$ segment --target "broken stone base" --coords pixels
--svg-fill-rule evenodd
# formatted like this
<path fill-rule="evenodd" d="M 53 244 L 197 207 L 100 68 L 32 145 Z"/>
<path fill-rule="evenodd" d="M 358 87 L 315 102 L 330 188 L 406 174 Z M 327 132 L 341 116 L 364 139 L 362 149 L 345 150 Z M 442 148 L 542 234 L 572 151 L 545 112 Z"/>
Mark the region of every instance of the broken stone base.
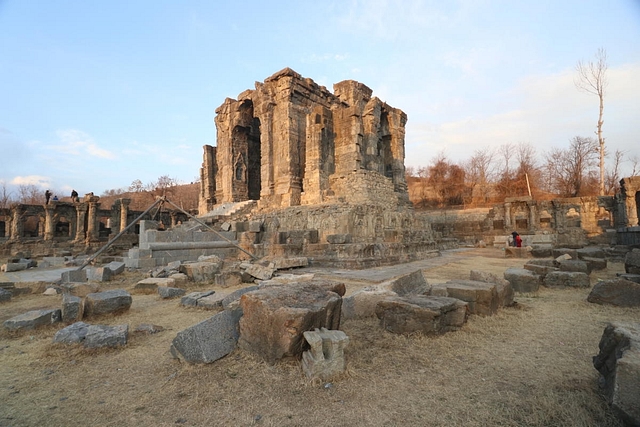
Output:
<path fill-rule="evenodd" d="M 454 298 L 427 296 L 412 296 L 410 297 L 391 297 L 379 302 L 376 308 L 376 314 L 380 321 L 380 325 L 389 332 L 400 334 L 407 334 L 418 332 L 428 335 L 433 335 L 458 330 L 467 320 L 467 303 Z"/>
<path fill-rule="evenodd" d="M 601 384 L 606 398 L 616 414 L 629 426 L 640 426 L 640 323 L 611 323 L 605 329 L 599 344 L 599 354 L 593 358 L 593 365 L 601 373 Z"/>
<path fill-rule="evenodd" d="M 344 372 L 346 366 L 344 354 L 344 349 L 347 345 L 349 341 L 348 337 L 343 331 L 321 328 L 314 331 L 307 331 L 303 333 L 305 339 L 310 346 L 310 350 L 304 352 L 302 356 L 302 367 L 303 371 L 308 378 L 318 378 L 323 380 L 327 380 Z"/>

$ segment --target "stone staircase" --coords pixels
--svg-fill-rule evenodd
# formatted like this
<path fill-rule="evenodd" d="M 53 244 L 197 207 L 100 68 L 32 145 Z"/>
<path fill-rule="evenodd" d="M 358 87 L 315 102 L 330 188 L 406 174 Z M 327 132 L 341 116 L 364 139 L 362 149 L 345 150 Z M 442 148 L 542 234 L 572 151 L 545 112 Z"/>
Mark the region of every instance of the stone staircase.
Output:
<path fill-rule="evenodd" d="M 225 203 L 218 205 L 216 205 L 214 209 L 198 217 L 204 219 L 208 219 L 218 217 L 230 217 L 236 215 L 240 215 L 245 213 L 249 213 L 257 204 L 257 201 L 253 200 L 249 200 L 245 201 L 232 203 Z"/>

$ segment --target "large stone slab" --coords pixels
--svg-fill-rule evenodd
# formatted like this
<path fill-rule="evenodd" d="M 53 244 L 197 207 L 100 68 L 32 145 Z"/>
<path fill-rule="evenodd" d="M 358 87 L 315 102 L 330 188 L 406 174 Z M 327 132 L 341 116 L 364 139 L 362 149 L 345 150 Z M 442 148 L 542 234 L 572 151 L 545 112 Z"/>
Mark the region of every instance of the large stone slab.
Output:
<path fill-rule="evenodd" d="M 10 331 L 28 330 L 35 329 L 39 327 L 53 324 L 61 321 L 61 309 L 43 309 L 41 310 L 34 310 L 27 312 L 6 320 L 3 324 L 6 329 Z"/>
<path fill-rule="evenodd" d="M 558 271 L 559 269 L 556 264 L 555 260 L 551 259 L 533 259 L 524 264 L 524 268 L 534 273 L 539 275 L 543 277 L 548 273 L 552 271 Z"/>
<path fill-rule="evenodd" d="M 640 283 L 636 283 L 622 278 L 615 278 L 597 282 L 586 299 L 592 303 L 612 305 L 624 307 L 640 307 Z"/>
<path fill-rule="evenodd" d="M 128 340 L 128 333 L 129 327 L 127 323 L 122 325 L 111 326 L 105 325 L 91 325 L 89 326 L 83 342 L 84 347 L 89 348 L 114 347 L 123 346 L 127 344 Z"/>
<path fill-rule="evenodd" d="M 587 275 L 591 273 L 591 270 L 587 262 L 581 260 L 577 260 L 571 259 L 573 260 L 563 260 L 558 263 L 558 267 L 560 271 L 571 272 L 579 272 L 587 274 Z"/>
<path fill-rule="evenodd" d="M 576 249 L 568 248 L 554 248 L 552 252 L 554 258 L 556 258 L 563 255 L 569 255 L 572 259 L 576 259 L 578 258 L 577 251 Z"/>
<path fill-rule="evenodd" d="M 19 262 L 15 263 L 8 263 L 4 264 L 0 267 L 0 271 L 9 272 L 13 272 L 17 271 L 26 270 L 29 266 L 29 264 L 25 262 Z"/>
<path fill-rule="evenodd" d="M 593 358 L 593 365 L 601 374 L 601 384 L 605 396 L 615 413 L 629 426 L 640 426 L 640 323 L 610 323 L 605 329 L 599 344 L 599 354 Z"/>
<path fill-rule="evenodd" d="M 239 289 L 231 293 L 224 297 L 221 303 L 223 308 L 227 308 L 236 301 L 240 299 L 241 296 L 245 294 L 259 289 L 260 288 L 256 285 Z"/>
<path fill-rule="evenodd" d="M 222 308 L 223 300 L 227 297 L 226 293 L 217 292 L 211 295 L 197 299 L 197 307 L 202 308 L 206 310 L 213 310 L 217 309 Z"/>
<path fill-rule="evenodd" d="M 526 293 L 530 293 L 537 292 L 542 282 L 541 276 L 523 268 L 509 268 L 504 272 L 504 277 L 511 285 L 515 292 Z"/>
<path fill-rule="evenodd" d="M 184 289 L 171 287 L 162 286 L 158 286 L 157 290 L 159 295 L 163 299 L 168 299 L 180 297 L 184 296 L 186 292 Z"/>
<path fill-rule="evenodd" d="M 112 271 L 112 275 L 117 275 L 123 273 L 126 267 L 124 262 L 114 261 L 113 261 L 103 266 L 108 269 Z"/>
<path fill-rule="evenodd" d="M 72 344 L 81 343 L 85 338 L 87 334 L 90 325 L 86 323 L 80 321 L 72 324 L 60 330 L 54 335 L 53 340 L 54 343 L 67 344 Z"/>
<path fill-rule="evenodd" d="M 199 299 L 215 294 L 214 289 L 209 291 L 199 292 L 193 292 L 186 295 L 181 298 L 180 304 L 187 307 L 196 307 Z"/>
<path fill-rule="evenodd" d="M 277 257 L 271 260 L 274 264 L 275 268 L 279 270 L 286 269 L 303 267 L 307 267 L 309 265 L 309 261 L 307 257 Z"/>
<path fill-rule="evenodd" d="M 257 264 L 252 264 L 244 263 L 242 266 L 245 272 L 250 275 L 260 280 L 268 280 L 272 278 L 275 271 L 275 267 L 271 266 L 264 266 Z"/>
<path fill-rule="evenodd" d="M 119 289 L 101 292 L 88 294 L 85 300 L 85 316 L 91 316 L 107 314 L 116 314 L 128 310 L 132 303 L 132 296 L 125 290 Z"/>
<path fill-rule="evenodd" d="M 640 274 L 640 249 L 634 249 L 625 255 L 625 272 L 632 274 Z"/>
<path fill-rule="evenodd" d="M 597 270 L 603 270 L 607 268 L 608 267 L 608 263 L 606 259 L 604 258 L 597 258 L 585 257 L 581 259 L 583 260 L 582 261 L 586 262 L 590 271 Z"/>
<path fill-rule="evenodd" d="M 579 259 L 592 258 L 604 259 L 606 255 L 604 250 L 600 247 L 594 246 L 582 248 L 576 250 L 576 254 Z"/>
<path fill-rule="evenodd" d="M 244 314 L 240 322 L 240 334 L 239 345 L 244 349 L 260 356 L 268 363 L 272 364 L 284 357 L 293 357 L 301 355 L 305 346 L 303 332 L 323 327 L 333 330 L 339 329 L 342 298 L 339 294 L 313 284 L 300 284 L 296 285 L 273 286 L 247 293 L 239 301 Z"/>
<path fill-rule="evenodd" d="M 400 296 L 421 295 L 427 295 L 431 288 L 421 270 L 417 270 L 412 273 L 396 278 L 386 283 L 381 284 L 381 288 L 389 290 Z"/>
<path fill-rule="evenodd" d="M 234 350 L 237 344 L 239 333 L 239 321 L 242 316 L 242 310 L 238 309 L 234 310 L 225 310 L 208 319 L 186 329 L 178 333 L 171 345 L 170 350 L 173 357 L 181 359 L 189 363 L 211 363 L 225 356 Z"/>
<path fill-rule="evenodd" d="M 432 289 L 433 295 L 444 296 L 458 299 L 467 303 L 470 314 L 475 314 L 485 316 L 495 314 L 501 304 L 500 303 L 496 284 L 470 280 L 459 280 L 459 279 L 440 284 L 434 285 Z"/>
<path fill-rule="evenodd" d="M 66 271 L 61 274 L 61 283 L 78 283 L 87 281 L 87 275 L 85 270 L 69 270 L 71 271 Z"/>
<path fill-rule="evenodd" d="M 467 303 L 454 298 L 421 295 L 406 297 L 390 297 L 377 303 L 376 314 L 380 321 L 380 325 L 388 331 L 398 334 L 409 334 L 419 332 L 428 335 L 434 335 L 457 330 L 465 323 L 467 316 Z"/>
<path fill-rule="evenodd" d="M 550 288 L 563 288 L 567 287 L 580 288 L 586 288 L 590 287 L 590 280 L 588 275 L 582 272 L 568 271 L 555 271 L 547 274 L 544 279 L 543 285 Z"/>
<path fill-rule="evenodd" d="M 175 284 L 175 280 L 170 278 L 155 278 L 151 277 L 138 281 L 134 287 L 134 291 L 137 293 L 150 294 L 157 293 L 160 286 L 165 287 L 173 287 Z"/>

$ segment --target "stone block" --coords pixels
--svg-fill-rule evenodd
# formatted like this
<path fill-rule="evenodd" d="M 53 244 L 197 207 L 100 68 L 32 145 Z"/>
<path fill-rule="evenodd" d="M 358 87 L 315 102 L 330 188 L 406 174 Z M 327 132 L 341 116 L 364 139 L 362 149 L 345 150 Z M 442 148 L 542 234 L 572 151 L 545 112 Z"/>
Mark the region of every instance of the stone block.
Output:
<path fill-rule="evenodd" d="M 497 287 L 495 284 L 471 280 L 456 280 L 441 284 L 434 285 L 434 288 L 443 288 L 447 290 L 445 296 L 458 299 L 467 303 L 470 314 L 484 315 L 483 316 L 495 314 L 501 305 L 498 294 Z M 443 293 L 439 293 L 441 296 Z"/>
<path fill-rule="evenodd" d="M 204 297 L 197 299 L 197 307 L 202 308 L 206 310 L 213 310 L 217 309 L 222 308 L 222 304 L 223 300 L 228 294 L 220 292 L 213 293 L 215 294 Z"/>
<path fill-rule="evenodd" d="M 86 274 L 87 280 L 91 281 L 102 282 L 109 281 L 112 275 L 112 271 L 108 268 L 104 267 L 90 267 L 86 269 Z"/>
<path fill-rule="evenodd" d="M 90 325 L 86 323 L 80 321 L 72 324 L 60 330 L 54 335 L 53 340 L 54 343 L 67 344 L 72 344 L 81 343 L 85 338 L 87 334 Z"/>
<path fill-rule="evenodd" d="M 301 284 L 296 286 L 290 285 L 268 287 L 245 294 L 240 300 L 240 306 L 244 313 L 240 321 L 240 334 L 239 345 L 244 349 L 257 355 L 270 364 L 284 357 L 296 357 L 301 355 L 305 344 L 303 333 L 316 328 L 339 329 L 342 298 L 336 293 L 311 284 Z"/>
<path fill-rule="evenodd" d="M 66 258 L 61 256 L 57 256 L 59 257 L 43 257 L 43 262 L 45 262 L 49 264 L 49 266 L 56 267 L 63 267 L 65 264 Z"/>
<path fill-rule="evenodd" d="M 189 279 L 195 282 L 214 282 L 216 274 L 220 273 L 221 263 L 219 262 L 194 262 L 181 265 L 181 272 L 187 275 Z"/>
<path fill-rule="evenodd" d="M 331 244 L 348 244 L 352 242 L 352 238 L 351 234 L 330 234 L 332 235 L 327 235 L 326 238 L 327 242 Z"/>
<path fill-rule="evenodd" d="M 11 300 L 12 294 L 11 292 L 2 288 L 0 288 L 0 303 L 7 302 L 8 302 Z"/>
<path fill-rule="evenodd" d="M 162 299 L 168 299 L 180 297 L 185 295 L 186 291 L 184 289 L 172 287 L 164 286 L 158 286 L 157 289 L 158 293 Z"/>
<path fill-rule="evenodd" d="M 247 230 L 245 231 L 252 232 L 261 232 L 262 230 L 262 226 L 263 222 L 261 221 L 249 221 L 247 225 Z"/>
<path fill-rule="evenodd" d="M 239 289 L 229 294 L 222 300 L 222 304 L 223 308 L 227 308 L 229 306 L 234 302 L 240 299 L 241 296 L 245 294 L 259 289 L 259 286 L 251 286 Z"/>
<path fill-rule="evenodd" d="M 533 245 L 531 249 L 531 255 L 536 258 L 540 258 L 551 257 L 552 255 L 552 249 L 550 246 L 542 245 Z"/>
<path fill-rule="evenodd" d="M 136 259 L 149 258 L 152 256 L 152 251 L 149 249 L 145 249 L 133 248 L 128 250 L 128 258 Z"/>
<path fill-rule="evenodd" d="M 585 257 L 581 259 L 583 260 L 582 261 L 586 262 L 588 267 L 589 271 L 598 270 L 603 270 L 607 269 L 608 264 L 606 259 L 604 258 L 597 258 Z"/>
<path fill-rule="evenodd" d="M 640 283 L 640 274 L 633 274 L 621 273 L 623 274 L 618 274 L 619 277 L 636 283 Z"/>
<path fill-rule="evenodd" d="M 277 257 L 272 260 L 274 264 L 276 269 L 280 270 L 283 269 L 306 267 L 310 264 L 307 257 Z"/>
<path fill-rule="evenodd" d="M 640 274 L 640 249 L 634 249 L 630 252 L 625 255 L 625 272 L 631 274 Z"/>
<path fill-rule="evenodd" d="M 184 306 L 191 307 L 196 307 L 199 299 L 209 296 L 215 293 L 214 289 L 209 291 L 201 292 L 193 292 L 188 294 L 181 298 L 180 304 Z"/>
<path fill-rule="evenodd" d="M 224 231 L 230 231 L 232 227 L 231 223 L 229 222 L 225 222 L 221 224 L 220 228 Z"/>
<path fill-rule="evenodd" d="M 591 271 L 588 265 L 585 261 L 574 259 L 570 260 L 563 260 L 558 263 L 558 267 L 560 271 L 571 272 L 579 272 L 587 274 L 587 275 L 591 273 Z"/>
<path fill-rule="evenodd" d="M 84 347 L 89 348 L 116 347 L 127 345 L 128 337 L 128 333 L 129 327 L 127 323 L 122 325 L 111 326 L 105 325 L 90 325 L 87 330 L 83 343 Z"/>
<path fill-rule="evenodd" d="M 529 261 L 525 263 L 524 268 L 534 273 L 540 275 L 543 279 L 546 274 L 552 271 L 558 271 L 559 269 L 556 265 L 555 260 L 551 259 L 535 259 Z"/>
<path fill-rule="evenodd" d="M 107 314 L 114 314 L 129 310 L 132 303 L 132 296 L 125 290 L 119 289 L 87 294 L 85 301 L 85 312 L 84 314 L 86 317 L 91 316 Z"/>
<path fill-rule="evenodd" d="M 243 283 L 242 277 L 242 273 L 238 271 L 226 271 L 215 275 L 214 284 L 221 287 L 228 287 L 235 286 L 239 285 Z"/>
<path fill-rule="evenodd" d="M 578 258 L 576 249 L 566 248 L 554 248 L 552 252 L 552 258 L 556 258 L 563 255 L 568 255 L 572 258 L 569 259 L 576 259 Z"/>
<path fill-rule="evenodd" d="M 427 295 L 431 288 L 421 270 L 417 270 L 412 273 L 396 278 L 381 285 L 381 288 L 389 290 L 395 293 L 399 296 L 420 295 Z"/>
<path fill-rule="evenodd" d="M 495 284 L 498 297 L 498 307 L 505 307 L 513 305 L 514 301 L 514 291 L 509 281 L 492 273 L 484 272 L 476 270 L 470 270 L 470 280 L 478 281 L 482 282 Z"/>
<path fill-rule="evenodd" d="M 134 291 L 137 293 L 148 294 L 152 294 L 158 292 L 158 287 L 162 286 L 165 287 L 173 287 L 175 284 L 175 280 L 170 278 L 152 278 L 154 277 L 141 280 L 134 285 Z"/>
<path fill-rule="evenodd" d="M 188 277 L 186 274 L 182 273 L 174 273 L 168 276 L 168 278 L 173 279 L 175 283 L 175 286 L 186 286 L 188 282 Z"/>
<path fill-rule="evenodd" d="M 112 275 L 115 275 L 123 273 L 125 269 L 125 262 L 113 261 L 103 267 L 110 269 L 112 273 Z"/>
<path fill-rule="evenodd" d="M 346 366 L 344 354 L 344 349 L 348 344 L 349 340 L 347 336 L 343 331 L 322 328 L 311 331 L 305 331 L 303 335 L 311 349 L 302 353 L 302 368 L 307 378 L 317 378 L 323 380 L 328 380 L 340 374 L 344 373 Z"/>
<path fill-rule="evenodd" d="M 64 293 L 62 301 L 62 306 L 61 311 L 62 321 L 66 323 L 76 322 L 82 319 L 84 311 L 84 302 L 82 298 Z"/>
<path fill-rule="evenodd" d="M 258 264 L 248 264 L 245 269 L 246 273 L 258 279 L 263 280 L 269 280 L 273 275 L 275 271 L 275 268 L 271 266 L 266 267 Z"/>
<path fill-rule="evenodd" d="M 573 271 L 555 271 L 547 274 L 544 278 L 544 286 L 552 288 L 562 288 L 567 287 L 582 288 L 586 288 L 590 287 L 590 281 L 589 277 L 586 273 Z"/>
<path fill-rule="evenodd" d="M 225 356 L 233 351 L 236 347 L 239 335 L 239 321 L 242 316 L 242 310 L 225 310 L 208 319 L 186 329 L 178 333 L 172 342 L 170 349 L 172 356 L 190 363 L 211 363 Z"/>
<path fill-rule="evenodd" d="M 515 292 L 526 293 L 530 293 L 537 292 L 542 281 L 541 276 L 523 268 L 508 268 L 504 274 L 504 278 L 508 281 Z"/>
<path fill-rule="evenodd" d="M 39 327 L 53 324 L 61 321 L 61 309 L 43 309 L 41 310 L 33 310 L 11 318 L 5 321 L 3 325 L 7 330 L 11 331 L 28 330 L 35 329 Z"/>
<path fill-rule="evenodd" d="M 315 275 L 314 273 L 307 273 L 303 274 L 279 274 L 273 277 L 269 280 L 259 281 L 258 285 L 262 287 L 271 286 L 280 286 L 286 284 L 293 284 L 297 283 L 306 282 L 313 280 Z"/>
<path fill-rule="evenodd" d="M 586 300 L 591 303 L 604 304 L 625 307 L 640 307 L 640 283 L 632 282 L 621 277 L 602 281 L 595 284 Z"/>
<path fill-rule="evenodd" d="M 601 376 L 600 383 L 606 399 L 618 417 L 628 426 L 640 426 L 640 323 L 612 323 L 606 326 L 599 344 L 599 354 L 593 357 L 593 365 L 599 372 Z"/>
<path fill-rule="evenodd" d="M 61 283 L 78 283 L 87 281 L 87 275 L 85 270 L 71 270 L 62 273 L 61 278 Z"/>
<path fill-rule="evenodd" d="M 25 270 L 28 268 L 29 264 L 24 262 L 18 262 L 16 263 L 7 263 L 2 265 L 0 269 L 1 271 L 8 272 L 12 272 Z"/>
<path fill-rule="evenodd" d="M 374 317 L 376 315 L 375 311 L 378 302 L 392 296 L 397 296 L 396 292 L 386 289 L 382 289 L 375 287 L 369 287 L 357 291 L 348 297 L 343 298 L 341 313 L 342 319 L 348 320 L 358 318 Z"/>
<path fill-rule="evenodd" d="M 381 327 L 390 332 L 398 334 L 409 334 L 417 332 L 427 335 L 435 335 L 457 330 L 466 322 L 467 314 L 467 303 L 454 298 L 418 295 L 406 297 L 389 297 L 379 302 L 376 308 L 376 314 L 380 321 Z"/>
<path fill-rule="evenodd" d="M 100 288 L 100 285 L 96 283 L 90 283 L 86 282 L 84 283 L 62 283 L 61 288 L 63 289 L 63 293 L 76 296 L 83 298 L 89 294 L 99 292 Z"/>
<path fill-rule="evenodd" d="M 602 248 L 594 246 L 590 246 L 592 247 L 587 247 L 576 250 L 577 257 L 578 259 L 593 258 L 604 259 L 606 255 L 604 250 Z"/>
<path fill-rule="evenodd" d="M 125 265 L 127 268 L 144 269 L 151 269 L 157 266 L 157 260 L 153 258 L 142 258 L 138 259 L 134 258 L 125 258 Z"/>

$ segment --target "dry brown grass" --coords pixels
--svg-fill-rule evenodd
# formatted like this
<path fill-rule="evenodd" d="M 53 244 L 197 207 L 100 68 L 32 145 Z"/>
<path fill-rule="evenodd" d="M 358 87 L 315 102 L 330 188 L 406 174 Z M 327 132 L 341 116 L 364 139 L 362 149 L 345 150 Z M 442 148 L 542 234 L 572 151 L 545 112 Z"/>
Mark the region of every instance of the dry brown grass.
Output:
<path fill-rule="evenodd" d="M 342 324 L 351 341 L 346 350 L 348 372 L 328 385 L 306 380 L 297 361 L 285 361 L 270 367 L 241 349 L 210 365 L 190 366 L 169 358 L 168 348 L 176 332 L 210 316 L 211 312 L 181 308 L 176 301 L 161 301 L 155 296 L 135 295 L 131 311 L 120 316 L 103 318 L 91 323 L 129 323 L 131 330 L 140 323 L 155 323 L 168 329 L 155 335 L 131 334 L 130 343 L 123 349 L 90 351 L 77 347 L 54 346 L 50 341 L 58 326 L 19 335 L 0 333 L 0 426 L 173 426 L 177 425 L 196 426 L 256 425 L 271 426 L 426 426 L 619 426 L 597 391 L 597 374 L 591 362 L 606 322 L 639 320 L 640 310 L 600 306 L 586 303 L 587 290 L 542 290 L 537 296 L 517 297 L 517 307 L 504 309 L 492 317 L 472 317 L 462 330 L 439 337 L 398 336 L 382 331 L 375 319 L 349 321 Z M 459 274 L 467 277 L 470 267 L 499 272 L 509 265 L 523 264 L 522 260 L 461 256 L 457 262 L 428 271 L 434 282 Z M 22 297 L 2 306 L 0 321 L 34 307 L 56 306 L 41 296 Z"/>

